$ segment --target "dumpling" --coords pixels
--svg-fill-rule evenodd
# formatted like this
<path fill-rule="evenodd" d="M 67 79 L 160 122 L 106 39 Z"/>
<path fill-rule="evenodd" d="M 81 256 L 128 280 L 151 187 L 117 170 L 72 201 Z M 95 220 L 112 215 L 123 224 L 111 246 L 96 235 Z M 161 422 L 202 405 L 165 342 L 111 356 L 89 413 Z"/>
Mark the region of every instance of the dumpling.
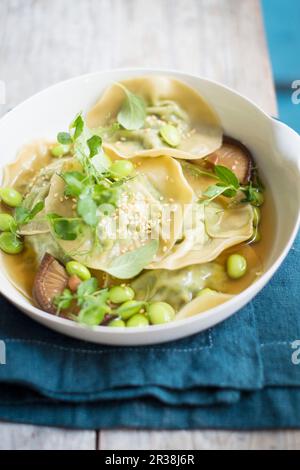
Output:
<path fill-rule="evenodd" d="M 41 170 L 51 162 L 51 157 L 49 151 L 49 144 L 42 140 L 38 140 L 30 144 L 24 146 L 18 154 L 15 161 L 5 166 L 4 171 L 3 186 L 12 186 L 23 195 L 27 192 L 31 184 L 33 184 L 35 178 Z"/>
<path fill-rule="evenodd" d="M 149 77 L 139 77 L 121 82 L 128 90 L 143 98 L 146 104 L 146 118 L 143 126 L 135 130 L 128 130 L 121 128 L 111 132 L 111 125 L 116 122 L 117 115 L 125 98 L 125 94 L 121 87 L 115 84 L 108 88 L 100 99 L 87 115 L 87 123 L 90 128 L 102 128 L 103 147 L 108 154 L 124 158 L 132 158 L 136 156 L 156 157 L 162 155 L 167 155 L 182 159 L 198 159 L 210 154 L 222 146 L 222 130 L 218 116 L 214 111 L 198 93 L 182 82 L 165 76 L 151 76 Z M 173 147 L 161 137 L 160 130 L 164 124 L 171 124 L 177 129 L 180 140 L 178 144 Z"/>
<path fill-rule="evenodd" d="M 223 265 L 215 262 L 189 266 L 175 271 L 170 275 L 170 271 L 166 270 L 146 270 L 134 279 L 130 284 L 136 293 L 137 300 L 156 301 L 162 301 L 171 304 L 176 311 L 179 311 L 182 307 L 193 299 L 200 291 L 206 287 L 217 290 L 221 290 L 228 279 Z"/>
<path fill-rule="evenodd" d="M 185 215 L 185 221 L 183 239 L 178 241 L 167 255 L 161 261 L 156 260 L 148 267 L 151 269 L 167 269 L 172 270 L 195 264 L 206 263 L 215 259 L 226 249 L 232 246 L 240 243 L 250 238 L 253 230 L 252 222 L 253 218 L 253 210 L 247 205 L 238 211 L 241 216 L 239 225 L 233 226 L 229 237 L 222 229 L 220 225 L 219 231 L 215 230 L 206 219 L 206 209 L 204 205 L 195 203 L 188 210 Z M 226 228 L 226 219 L 232 216 L 220 204 L 219 208 L 224 220 L 223 224 Z M 207 225 L 211 229 L 215 236 L 210 236 L 206 229 Z"/>
<path fill-rule="evenodd" d="M 92 268 L 106 271 L 114 260 L 123 254 L 135 250 L 147 242 L 151 230 L 159 240 L 159 247 L 155 258 L 159 260 L 173 247 L 182 230 L 182 219 L 176 216 L 176 212 L 168 211 L 170 233 L 165 233 L 162 221 L 170 205 L 170 199 L 175 207 L 189 204 L 193 198 L 193 192 L 184 177 L 180 164 L 170 157 L 165 156 L 154 159 L 135 159 L 136 176 L 123 184 L 116 211 L 112 214 L 102 216 L 96 232 L 91 227 L 86 226 L 75 240 L 60 240 L 52 230 L 52 233 L 57 242 L 66 254 Z M 60 176 L 54 175 L 51 181 L 51 188 L 45 202 L 46 213 L 55 213 L 65 218 L 76 217 L 74 202 L 70 199 L 64 198 L 64 182 Z"/>
<path fill-rule="evenodd" d="M 185 211 L 184 217 L 182 238 L 177 240 L 171 251 L 170 250 L 162 260 L 156 261 L 150 265 L 150 269 L 164 269 L 175 270 L 190 265 L 202 263 L 206 263 L 215 259 L 226 249 L 249 239 L 253 232 L 253 210 L 250 204 L 243 203 L 235 206 L 231 206 L 224 202 L 222 196 L 216 200 L 206 203 L 195 202 L 187 207 Z M 207 178 L 200 175 L 191 177 L 185 169 L 183 164 L 184 173 L 189 183 L 194 191 L 195 199 L 199 198 L 204 190 L 207 186 Z M 203 181 L 206 182 L 203 187 Z"/>
<path fill-rule="evenodd" d="M 235 297 L 232 295 L 207 289 L 200 296 L 196 297 L 190 302 L 183 307 L 177 314 L 175 318 L 177 320 L 179 320 L 194 316 L 200 313 L 204 312 L 225 302 Z"/>

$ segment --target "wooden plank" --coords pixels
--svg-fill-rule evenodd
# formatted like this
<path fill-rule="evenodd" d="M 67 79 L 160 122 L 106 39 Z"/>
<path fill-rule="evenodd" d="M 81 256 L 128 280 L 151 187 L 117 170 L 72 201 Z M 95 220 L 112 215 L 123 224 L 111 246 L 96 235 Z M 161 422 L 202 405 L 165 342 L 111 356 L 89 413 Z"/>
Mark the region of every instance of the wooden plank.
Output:
<path fill-rule="evenodd" d="M 0 79 L 6 82 L 7 104 L 0 107 L 0 114 L 4 112 L 32 94 L 56 82 L 78 74 L 115 67 L 136 66 L 174 68 L 205 76 L 222 82 L 253 99 L 268 112 L 276 114 L 276 105 L 272 78 L 261 18 L 259 0 L 77 0 L 71 8 L 68 1 L 2 0 L 0 4 L 0 54 L 1 58 Z M 300 432 L 243 433 L 204 431 L 102 431 L 98 441 L 98 447 L 110 449 L 119 448 L 147 448 L 151 449 L 176 448 L 262 448 L 296 448 L 300 440 Z M 44 449 L 95 448 L 95 433 L 91 431 L 75 431 L 2 423 L 0 427 L 0 442 L 3 448 L 31 448 Z"/>
<path fill-rule="evenodd" d="M 19 424 L 1 423 L 0 428 L 0 450 L 53 450 L 94 450 L 96 443 L 96 433 L 93 431 L 84 430 L 82 431 L 43 427 Z"/>
<path fill-rule="evenodd" d="M 260 12 L 259 0 L 138 0 L 76 0 L 76 7 L 68 8 L 66 1 L 54 0 L 47 2 L 28 0 L 3 0 L 0 4 L 0 29 L 1 79 L 6 81 L 8 101 L 4 111 L 34 93 L 60 80 L 82 73 L 114 67 L 126 67 L 135 66 L 175 68 L 218 80 L 236 89 L 253 99 L 271 114 L 276 112 L 274 91 Z"/>
<path fill-rule="evenodd" d="M 121 431 L 108 431 L 101 433 L 101 441 L 100 446 L 102 450 L 131 450 L 135 449 L 144 450 L 187 450 L 191 449 L 198 450 L 296 450 L 300 449 L 300 435 L 299 431 L 281 431 L 247 432 L 217 431 L 152 431 L 148 432 L 142 431 L 123 430 Z"/>

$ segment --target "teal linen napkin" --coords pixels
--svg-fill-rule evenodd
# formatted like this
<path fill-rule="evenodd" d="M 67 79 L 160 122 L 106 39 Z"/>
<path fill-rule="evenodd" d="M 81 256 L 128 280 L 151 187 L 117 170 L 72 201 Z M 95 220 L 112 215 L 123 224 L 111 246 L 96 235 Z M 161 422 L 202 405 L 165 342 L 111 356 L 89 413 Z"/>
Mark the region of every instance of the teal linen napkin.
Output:
<path fill-rule="evenodd" d="M 238 313 L 223 323 L 202 333 L 172 343 L 142 347 L 113 347 L 97 345 L 71 339 L 53 332 L 35 323 L 1 297 L 0 304 L 0 338 L 6 343 L 6 365 L 0 365 L 0 420 L 79 428 L 104 428 L 124 426 L 139 428 L 202 428 L 239 429 L 300 427 L 300 366 L 292 362 L 292 354 L 297 355 L 294 341 L 300 338 L 299 290 L 300 280 L 300 237 L 299 235 L 288 257 L 273 279 L 257 297 Z"/>

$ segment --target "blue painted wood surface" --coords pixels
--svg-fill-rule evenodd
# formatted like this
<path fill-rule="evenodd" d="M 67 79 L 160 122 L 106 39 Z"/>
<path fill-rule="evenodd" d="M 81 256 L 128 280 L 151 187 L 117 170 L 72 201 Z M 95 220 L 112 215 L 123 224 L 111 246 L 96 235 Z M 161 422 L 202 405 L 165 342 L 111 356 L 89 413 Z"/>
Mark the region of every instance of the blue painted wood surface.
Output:
<path fill-rule="evenodd" d="M 300 80 L 300 0 L 262 0 L 262 4 L 267 37 L 271 58 L 275 81 L 279 111 L 279 115 L 282 120 L 299 132 L 300 132 L 300 104 L 294 104 L 291 99 L 292 92 L 291 83 L 295 80 Z"/>

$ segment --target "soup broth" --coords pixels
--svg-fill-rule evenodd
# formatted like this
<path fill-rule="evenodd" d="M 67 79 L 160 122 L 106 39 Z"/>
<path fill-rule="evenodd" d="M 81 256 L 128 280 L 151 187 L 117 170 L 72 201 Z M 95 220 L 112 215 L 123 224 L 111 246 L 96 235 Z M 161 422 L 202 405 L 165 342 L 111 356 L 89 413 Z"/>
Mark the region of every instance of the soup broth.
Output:
<path fill-rule="evenodd" d="M 233 253 L 238 253 L 244 256 L 247 260 L 248 268 L 246 275 L 239 279 L 234 280 L 227 277 L 222 287 L 222 292 L 230 294 L 238 294 L 244 290 L 249 286 L 264 272 L 267 261 L 270 255 L 274 236 L 276 232 L 274 206 L 270 192 L 266 190 L 265 197 L 265 201 L 261 209 L 261 215 L 260 228 L 261 238 L 259 242 L 253 243 L 249 243 L 245 242 L 234 246 L 224 251 L 215 261 L 220 264 L 225 268 L 227 257 Z M 32 303 L 32 290 L 35 276 L 39 266 L 36 255 L 32 247 L 27 243 L 23 252 L 13 256 L 1 253 L 2 262 L 9 278 L 15 287 Z M 51 144 L 40 143 L 27 146 L 22 150 L 20 164 L 21 166 L 27 163 L 28 169 L 28 176 L 32 178 L 32 170 L 35 172 L 44 166 L 50 163 L 52 159 L 49 149 Z M 16 165 L 6 174 L 6 184 L 14 184 L 15 188 L 23 193 L 26 186 L 26 181 L 22 178 L 17 177 L 20 166 Z M 101 271 L 93 270 L 93 274 L 99 281 L 100 285 L 108 286 L 117 283 Z M 28 158 L 33 162 L 33 166 L 28 167 Z M 2 211 L 10 212 L 2 203 Z M 172 270 L 169 275 L 172 276 Z"/>

